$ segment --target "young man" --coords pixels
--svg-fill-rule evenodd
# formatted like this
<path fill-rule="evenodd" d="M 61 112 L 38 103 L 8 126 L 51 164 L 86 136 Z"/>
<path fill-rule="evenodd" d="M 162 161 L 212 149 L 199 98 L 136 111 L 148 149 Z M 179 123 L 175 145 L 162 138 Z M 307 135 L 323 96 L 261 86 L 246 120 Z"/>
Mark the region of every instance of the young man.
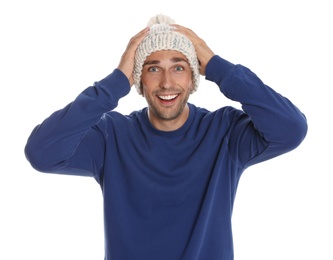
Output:
<path fill-rule="evenodd" d="M 243 65 L 235 65 L 214 54 L 204 41 L 191 30 L 175 24 L 166 17 L 159 15 L 152 19 L 148 27 L 140 32 L 131 39 L 117 69 L 105 78 L 84 90 L 72 103 L 54 113 L 34 129 L 25 148 L 26 157 L 34 168 L 42 172 L 78 175 L 94 177 L 101 187 L 104 201 L 105 231 L 105 259 L 120 260 L 207 260 L 233 260 L 233 248 L 231 219 L 234 199 L 240 176 L 247 167 L 290 151 L 298 146 L 306 136 L 307 124 L 305 117 L 290 101 L 267 86 L 253 73 Z M 216 111 L 211 112 L 188 103 L 188 98 L 198 87 L 200 74 L 216 84 L 225 96 L 242 104 L 242 110 L 231 107 L 222 107 Z M 112 110 L 117 106 L 118 100 L 128 94 L 132 85 L 146 98 L 148 107 L 124 116 Z"/>

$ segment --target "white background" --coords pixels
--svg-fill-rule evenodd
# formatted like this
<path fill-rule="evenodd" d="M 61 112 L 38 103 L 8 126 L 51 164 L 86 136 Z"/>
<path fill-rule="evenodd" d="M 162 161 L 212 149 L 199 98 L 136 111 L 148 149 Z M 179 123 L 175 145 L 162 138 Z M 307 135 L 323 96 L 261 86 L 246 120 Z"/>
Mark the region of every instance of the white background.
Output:
<path fill-rule="evenodd" d="M 332 10 L 328 0 L 304 1 L 289 0 L 277 1 L 244 0 L 224 1 L 209 0 L 201 1 L 183 1 L 177 0 L 149 1 L 55 0 L 1 1 L 0 8 L 1 47 L 0 51 L 1 115 L 0 231 L 0 259 L 7 260 L 27 259 L 42 260 L 104 259 L 102 197 L 100 189 L 96 182 L 90 178 L 54 175 L 40 173 L 31 168 L 24 155 L 24 146 L 32 129 L 51 113 L 73 100 L 83 89 L 106 76 L 116 67 L 130 38 L 145 27 L 150 17 L 158 13 L 164 13 L 174 18 L 176 22 L 192 29 L 203 38 L 217 54 L 234 63 L 240 63 L 250 68 L 268 85 L 294 102 L 307 115 L 309 130 L 306 139 L 296 150 L 248 169 L 241 178 L 235 203 L 233 218 L 235 260 L 282 260 L 308 259 L 333 260 L 333 224 L 332 201 L 333 197 L 332 156 L 332 114 L 329 107 L 333 88 L 332 45 Z M 202 78 L 199 90 L 190 97 L 190 102 L 212 110 L 227 105 L 239 106 L 224 98 L 215 85 Z M 125 114 L 145 106 L 145 100 L 132 89 L 131 93 L 122 99 L 117 109 Z"/>

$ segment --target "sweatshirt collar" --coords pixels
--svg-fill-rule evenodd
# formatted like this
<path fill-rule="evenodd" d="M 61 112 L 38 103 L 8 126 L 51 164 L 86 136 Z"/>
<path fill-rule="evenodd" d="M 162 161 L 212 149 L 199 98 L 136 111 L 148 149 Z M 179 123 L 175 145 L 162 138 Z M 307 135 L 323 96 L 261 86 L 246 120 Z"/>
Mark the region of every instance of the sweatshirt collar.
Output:
<path fill-rule="evenodd" d="M 189 115 L 187 119 L 183 125 L 179 128 L 177 130 L 171 131 L 165 131 L 159 130 L 154 127 L 149 120 L 148 115 L 148 109 L 147 107 L 143 109 L 141 114 L 144 124 L 148 131 L 149 131 L 153 134 L 161 136 L 170 137 L 178 136 L 183 134 L 187 132 L 193 121 L 195 116 L 195 110 L 193 105 L 189 103 L 188 102 L 189 110 Z"/>

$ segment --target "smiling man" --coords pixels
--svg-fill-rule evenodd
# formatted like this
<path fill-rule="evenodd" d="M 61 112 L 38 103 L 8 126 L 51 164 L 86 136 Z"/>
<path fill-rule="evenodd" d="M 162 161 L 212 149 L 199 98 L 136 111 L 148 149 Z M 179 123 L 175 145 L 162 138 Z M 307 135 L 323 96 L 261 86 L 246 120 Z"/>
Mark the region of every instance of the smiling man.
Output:
<path fill-rule="evenodd" d="M 105 243 L 105 260 L 232 260 L 234 255 L 231 220 L 234 200 L 239 180 L 245 169 L 252 165 L 262 162 L 293 150 L 302 142 L 307 132 L 307 120 L 297 107 L 286 98 L 266 85 L 251 71 L 242 65 L 236 65 L 215 54 L 192 30 L 176 24 L 168 17 L 159 15 L 152 18 L 148 26 L 130 40 L 117 68 L 109 75 L 86 89 L 72 102 L 65 107 L 53 113 L 32 131 L 25 148 L 26 157 L 34 168 L 41 172 L 87 176 L 93 177 L 101 187 L 104 203 Z M 221 93 L 230 99 L 242 103 L 242 109 L 224 106 L 215 111 L 209 111 L 188 102 L 190 94 L 196 91 L 199 85 L 200 74 L 210 81 L 215 82 Z M 118 100 L 129 93 L 131 86 L 135 86 L 137 91 L 146 99 L 148 106 L 127 116 L 111 110 L 117 107 Z"/>
<path fill-rule="evenodd" d="M 143 66 L 141 82 L 142 85 L 141 90 L 148 103 L 148 116 L 151 123 L 158 129 L 166 131 L 172 131 L 182 126 L 188 117 L 189 109 L 187 102 L 190 94 L 193 90 L 192 72 L 189 63 L 184 55 L 176 51 L 163 50 L 152 53 L 146 60 Z"/>

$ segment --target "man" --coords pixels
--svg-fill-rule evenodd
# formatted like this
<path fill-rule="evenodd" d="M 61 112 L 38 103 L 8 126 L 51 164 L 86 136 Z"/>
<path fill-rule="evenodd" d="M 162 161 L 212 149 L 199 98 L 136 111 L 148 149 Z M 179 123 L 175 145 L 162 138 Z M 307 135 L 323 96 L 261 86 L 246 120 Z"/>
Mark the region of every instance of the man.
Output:
<path fill-rule="evenodd" d="M 234 199 L 240 176 L 247 167 L 290 151 L 298 146 L 306 136 L 307 124 L 305 117 L 290 101 L 267 86 L 252 72 L 242 65 L 235 65 L 214 54 L 204 41 L 191 30 L 176 24 L 166 16 L 159 15 L 151 19 L 148 27 L 131 38 L 118 66 L 110 75 L 86 89 L 70 104 L 53 114 L 34 129 L 28 140 L 25 150 L 27 158 L 35 169 L 43 172 L 89 176 L 94 177 L 101 187 L 104 201 L 105 233 L 105 259 L 120 260 L 192 260 L 196 259 L 223 260 L 233 260 L 233 249 L 231 219 Z M 221 92 L 227 97 L 242 104 L 242 110 L 231 107 L 222 107 L 216 111 L 211 112 L 188 103 L 188 98 L 198 87 L 200 74 L 217 84 Z M 144 96 L 148 107 L 125 116 L 112 110 L 117 106 L 118 100 L 128 94 L 132 85 Z"/>

